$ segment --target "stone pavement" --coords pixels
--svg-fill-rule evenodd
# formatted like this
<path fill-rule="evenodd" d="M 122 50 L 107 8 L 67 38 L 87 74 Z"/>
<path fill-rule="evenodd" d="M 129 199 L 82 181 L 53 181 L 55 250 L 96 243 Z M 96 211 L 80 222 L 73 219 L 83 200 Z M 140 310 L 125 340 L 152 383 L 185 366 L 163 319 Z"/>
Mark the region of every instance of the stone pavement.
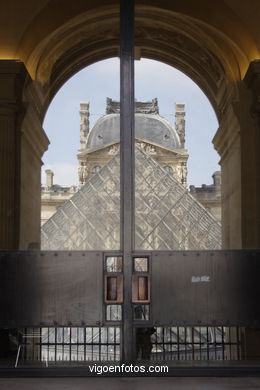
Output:
<path fill-rule="evenodd" d="M 198 378 L 187 378 L 183 377 L 179 378 L 171 378 L 169 377 L 161 378 L 98 378 L 93 378 L 0 378 L 0 390 L 89 390 L 87 389 L 96 390 L 142 390 L 148 389 L 151 390 L 212 390 L 230 390 L 234 389 L 245 390 L 260 390 L 260 378 L 245 377 L 241 378 L 208 378 L 204 377 Z"/>

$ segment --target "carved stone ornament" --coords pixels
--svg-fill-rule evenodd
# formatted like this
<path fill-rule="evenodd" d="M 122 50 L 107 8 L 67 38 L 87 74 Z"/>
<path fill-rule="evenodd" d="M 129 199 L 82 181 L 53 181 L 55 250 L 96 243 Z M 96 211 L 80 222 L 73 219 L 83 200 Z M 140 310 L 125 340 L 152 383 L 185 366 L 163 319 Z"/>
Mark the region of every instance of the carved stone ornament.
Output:
<path fill-rule="evenodd" d="M 82 185 L 86 183 L 88 176 L 88 167 L 86 163 L 82 162 L 81 162 L 79 167 L 78 170 L 78 176 L 80 185 Z"/>
<path fill-rule="evenodd" d="M 221 65 L 217 59 L 209 50 L 202 46 L 199 46 L 195 40 L 176 31 L 170 31 L 158 28 L 146 28 L 138 26 L 136 29 L 136 43 L 141 42 L 147 39 L 154 42 L 159 41 L 161 45 L 164 44 L 172 47 L 180 51 L 184 52 L 190 57 L 194 59 L 209 73 L 216 82 L 220 81 L 223 77 L 224 71 Z"/>
<path fill-rule="evenodd" d="M 159 114 L 158 100 L 159 99 L 155 98 L 151 100 L 153 101 L 139 102 L 141 101 L 135 102 L 135 113 L 150 114 Z M 106 114 L 115 114 L 115 113 L 119 114 L 120 112 L 120 103 L 119 101 L 115 101 L 110 98 L 107 98 L 106 101 L 107 104 L 106 109 Z"/>
<path fill-rule="evenodd" d="M 116 144 L 112 145 L 109 149 L 108 154 L 110 155 L 114 155 L 118 153 L 119 152 L 119 148 L 120 148 L 119 144 Z"/>
<path fill-rule="evenodd" d="M 89 103 L 81 103 L 80 106 L 80 142 L 81 146 L 85 146 L 87 138 L 89 131 Z"/>
<path fill-rule="evenodd" d="M 148 144 L 144 142 L 137 142 L 136 144 L 148 154 L 156 154 L 156 148 L 152 145 Z"/>

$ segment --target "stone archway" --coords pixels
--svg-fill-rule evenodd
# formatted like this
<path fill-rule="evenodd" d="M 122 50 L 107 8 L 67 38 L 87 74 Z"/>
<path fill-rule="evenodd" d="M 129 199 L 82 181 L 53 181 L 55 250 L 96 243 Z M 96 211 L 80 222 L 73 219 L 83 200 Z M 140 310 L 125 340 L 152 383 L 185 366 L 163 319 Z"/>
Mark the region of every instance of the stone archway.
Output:
<path fill-rule="evenodd" d="M 242 70 L 247 60 L 245 54 L 238 48 L 234 42 L 230 42 L 221 32 L 215 30 L 208 25 L 204 25 L 199 21 L 186 15 L 150 6 L 136 5 L 136 31 L 135 38 L 137 58 L 143 57 L 160 61 L 175 67 L 186 74 L 196 82 L 209 98 L 219 120 L 231 95 L 235 96 L 236 83 L 241 77 Z M 47 109 L 49 102 L 58 90 L 70 77 L 83 68 L 97 61 L 119 55 L 119 8 L 109 6 L 100 10 L 94 14 L 84 13 L 58 28 L 54 33 L 47 37 L 35 48 L 27 59 L 27 66 L 33 79 L 44 87 L 44 108 Z"/>
<path fill-rule="evenodd" d="M 225 248 L 257 247 L 260 242 L 260 207 L 257 196 L 260 185 L 258 179 L 258 157 L 259 137 L 257 132 L 259 105 L 255 104 L 254 116 L 250 115 L 253 98 L 257 102 L 259 86 L 259 63 L 252 63 L 246 78 L 246 84 L 242 81 L 247 67 L 257 51 L 246 30 L 222 1 L 218 6 L 215 15 L 210 11 L 208 3 L 203 0 L 204 13 L 200 13 L 200 7 L 193 8 L 188 1 L 174 9 L 166 2 L 156 6 L 154 1 L 143 1 L 136 3 L 136 55 L 161 61 L 178 68 L 192 78 L 204 91 L 215 110 L 220 126 L 214 140 L 215 146 L 221 156 L 223 179 L 223 231 Z M 15 243 L 2 245 L 5 249 L 19 248 L 26 249 L 31 242 L 38 242 L 39 200 L 41 156 L 47 147 L 48 141 L 41 127 L 44 115 L 54 94 L 71 76 L 84 67 L 99 60 L 119 55 L 119 7 L 114 1 L 106 2 L 99 0 L 95 7 L 79 2 L 70 15 L 66 7 L 61 12 L 61 17 L 52 15 L 57 3 L 47 6 L 33 20 L 23 35 L 18 53 L 20 58 L 24 63 L 31 77 L 25 76 L 26 72 L 21 63 L 16 63 L 16 70 L 10 71 L 11 63 L 5 63 L 6 74 L 12 74 L 14 84 L 19 84 L 20 92 L 18 98 L 17 91 L 13 91 L 13 98 L 23 115 L 19 122 L 16 108 L 10 115 L 15 117 L 14 134 L 21 130 L 17 147 L 21 156 L 21 167 L 17 167 L 16 185 L 22 183 L 19 204 L 15 207 L 19 225 Z M 223 21 L 218 20 L 217 16 L 218 12 L 222 13 Z M 46 27 L 44 22 L 49 14 L 50 22 Z M 14 197 L 15 185 L 9 188 Z M 224 26 L 224 20 L 229 20 L 229 25 Z M 239 32 L 244 34 L 242 39 L 238 36 Z M 247 89 L 246 85 L 254 90 Z"/>

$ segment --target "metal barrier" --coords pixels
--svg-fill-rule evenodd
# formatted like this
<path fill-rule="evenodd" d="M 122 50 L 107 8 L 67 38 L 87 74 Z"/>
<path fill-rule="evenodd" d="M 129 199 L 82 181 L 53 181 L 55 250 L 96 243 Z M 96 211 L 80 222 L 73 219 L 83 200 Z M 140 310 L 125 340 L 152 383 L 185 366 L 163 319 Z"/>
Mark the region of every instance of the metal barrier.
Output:
<path fill-rule="evenodd" d="M 193 360 L 240 360 L 241 356 L 241 344 L 240 329 L 236 327 L 157 327 L 154 334 L 151 338 L 152 343 L 151 360 L 177 360 L 182 361 Z"/>

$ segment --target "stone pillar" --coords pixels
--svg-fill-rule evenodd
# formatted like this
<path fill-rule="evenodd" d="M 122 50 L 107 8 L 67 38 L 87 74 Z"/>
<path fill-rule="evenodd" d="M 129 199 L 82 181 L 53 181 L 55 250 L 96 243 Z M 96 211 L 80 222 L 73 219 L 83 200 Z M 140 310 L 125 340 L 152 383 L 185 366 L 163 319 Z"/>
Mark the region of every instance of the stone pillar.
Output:
<path fill-rule="evenodd" d="M 237 85 L 236 96 L 229 105 L 221 120 L 219 129 L 213 140 L 215 146 L 221 156 L 222 176 L 222 203 L 223 247 L 229 249 L 244 248 L 260 248 L 260 143 L 260 61 L 254 61 L 250 65 L 243 81 Z M 248 328 L 241 329 L 242 355 L 242 359 L 260 359 L 260 329 Z"/>
<path fill-rule="evenodd" d="M 20 170 L 21 166 L 20 162 L 21 156 L 21 124 L 25 110 L 22 100 L 23 89 L 27 75 L 26 70 L 22 63 L 15 61 L 2 61 L 0 63 L 0 249 L 19 249 L 19 243 L 20 207 L 20 187 L 21 179 Z"/>
<path fill-rule="evenodd" d="M 246 110 L 241 110 L 240 114 L 242 125 L 241 140 L 242 138 L 242 148 L 241 152 L 242 156 L 242 233 L 243 247 L 248 248 L 260 248 L 260 60 L 251 63 L 245 76 L 243 85 L 247 88 L 244 92 L 244 99 L 247 103 Z M 259 360 L 260 356 L 260 328 L 245 328 L 243 332 L 243 357 L 248 360 Z"/>
<path fill-rule="evenodd" d="M 260 61 L 254 61 L 250 65 L 243 81 L 237 83 L 236 90 L 225 111 L 222 117 L 218 131 L 213 140 L 215 146 L 221 157 L 220 163 L 222 168 L 222 205 L 223 247 L 228 249 L 251 248 L 260 248 L 260 152 L 260 122 L 259 118 L 260 112 Z"/>
<path fill-rule="evenodd" d="M 221 189 L 222 211 L 222 247 L 225 249 L 239 249 L 242 247 L 241 216 L 241 151 L 240 126 L 236 116 L 232 105 L 230 104 L 228 108 L 223 115 L 219 128 L 213 140 L 214 145 L 221 157 L 220 161 L 221 169 L 221 178 L 222 184 Z"/>
<path fill-rule="evenodd" d="M 21 129 L 21 169 L 20 216 L 20 234 L 19 249 L 26 249 L 36 247 L 40 249 L 41 221 L 41 170 L 43 153 L 48 149 L 49 141 L 42 127 L 42 115 L 43 99 L 42 90 L 40 86 L 34 82 L 30 81 L 25 86 L 23 98 L 27 108 Z"/>
<path fill-rule="evenodd" d="M 48 144 L 48 140 L 42 129 L 39 115 L 40 103 L 36 109 L 38 100 L 32 93 L 32 82 L 23 63 L 13 60 L 0 60 L 0 67 L 0 249 L 10 250 L 15 249 L 26 249 L 31 242 L 39 242 L 40 236 L 40 177 L 41 157 Z"/>
<path fill-rule="evenodd" d="M 244 103 L 245 108 L 239 112 L 242 124 L 241 138 L 242 142 L 242 193 L 242 236 L 244 248 L 260 248 L 260 59 L 251 63 L 245 76 L 243 86 L 247 87 L 243 94 Z"/>

